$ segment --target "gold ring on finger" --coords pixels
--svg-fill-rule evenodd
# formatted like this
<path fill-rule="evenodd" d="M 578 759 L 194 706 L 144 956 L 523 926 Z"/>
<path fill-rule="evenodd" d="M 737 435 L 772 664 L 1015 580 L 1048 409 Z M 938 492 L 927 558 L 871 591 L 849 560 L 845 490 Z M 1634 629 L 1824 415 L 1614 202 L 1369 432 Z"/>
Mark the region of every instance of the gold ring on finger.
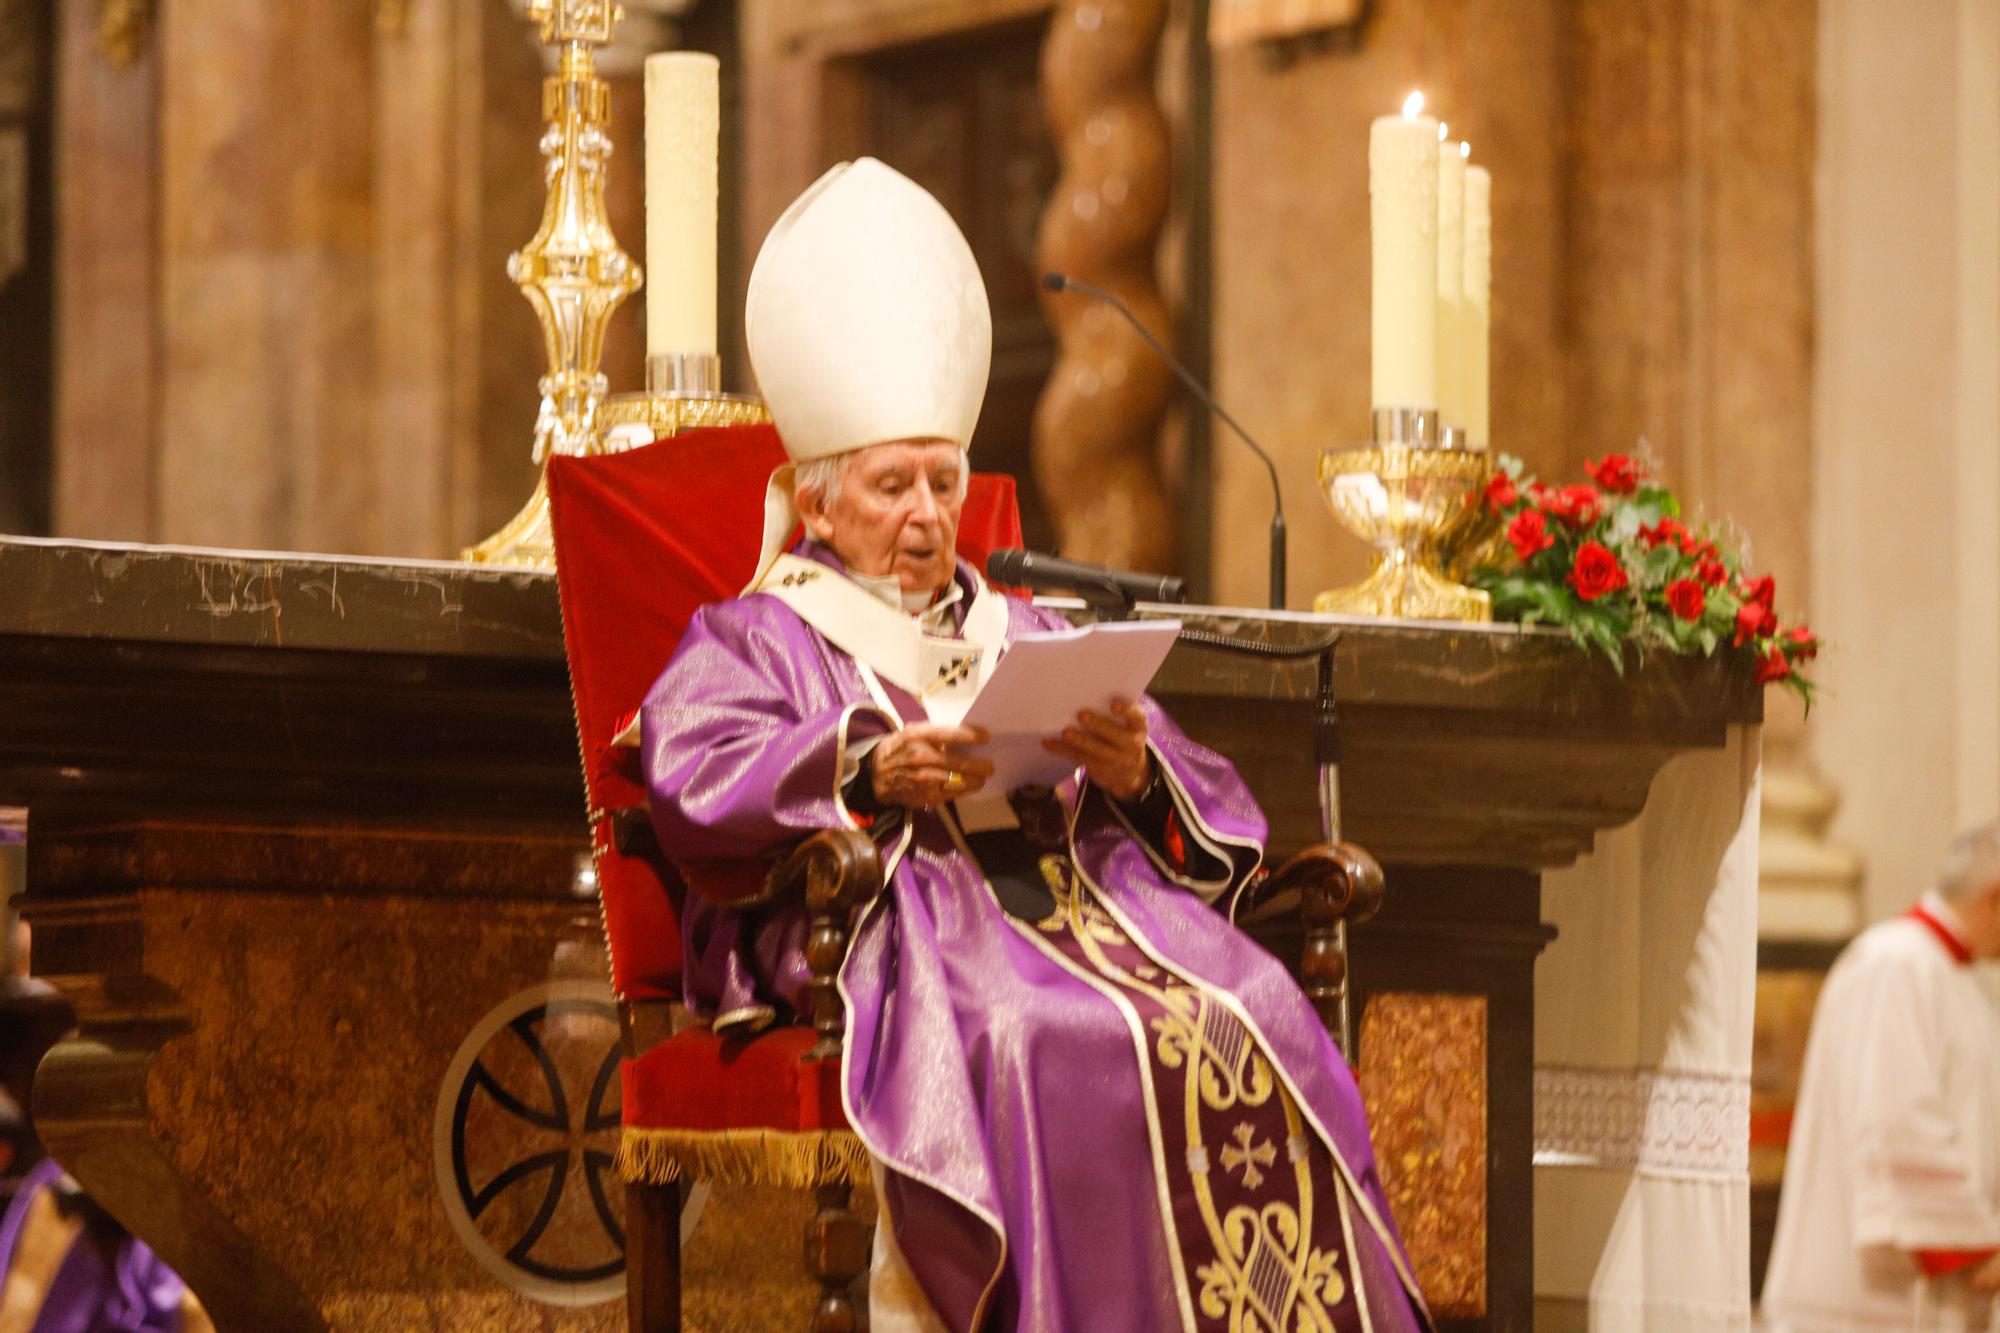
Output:
<path fill-rule="evenodd" d="M 966 785 L 966 780 L 963 774 L 955 770 L 951 770 L 946 773 L 943 784 L 946 791 L 955 794 L 963 790 Z"/>

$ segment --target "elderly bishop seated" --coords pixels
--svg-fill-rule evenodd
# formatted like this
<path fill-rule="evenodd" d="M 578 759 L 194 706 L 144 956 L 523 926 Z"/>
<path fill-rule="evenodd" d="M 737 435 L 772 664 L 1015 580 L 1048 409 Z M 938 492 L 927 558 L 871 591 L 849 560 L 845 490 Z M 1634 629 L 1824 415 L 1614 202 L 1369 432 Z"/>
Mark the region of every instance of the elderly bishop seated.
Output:
<path fill-rule="evenodd" d="M 865 159 L 832 170 L 790 207 L 767 238 L 751 278 L 746 327 L 755 373 L 792 461 L 771 479 L 762 567 L 742 597 L 702 609 L 642 710 L 643 751 L 660 842 L 676 861 L 769 856 L 814 830 L 844 824 L 868 829 L 884 851 L 887 888 L 861 911 L 839 982 L 848 1024 L 841 1086 L 848 1119 L 875 1161 L 881 1213 L 869 1290 L 873 1328 L 1054 1333 L 1184 1330 L 1412 1330 L 1428 1324 L 1379 1184 L 1355 1081 L 1286 969 L 1230 924 L 1222 909 L 1262 858 L 1265 820 L 1229 763 L 1186 738 L 1148 698 L 1081 715 L 1044 745 L 1075 765 L 1060 789 L 986 792 L 981 733 L 959 721 L 1013 636 L 1065 627 L 1058 615 L 995 593 L 954 551 L 972 436 L 990 367 L 991 319 L 982 280 L 963 236 L 933 197 L 882 163 Z M 749 1030 L 805 1011 L 804 910 L 796 903 L 729 911 L 692 897 L 687 911 L 687 1000 L 717 1030 Z"/>

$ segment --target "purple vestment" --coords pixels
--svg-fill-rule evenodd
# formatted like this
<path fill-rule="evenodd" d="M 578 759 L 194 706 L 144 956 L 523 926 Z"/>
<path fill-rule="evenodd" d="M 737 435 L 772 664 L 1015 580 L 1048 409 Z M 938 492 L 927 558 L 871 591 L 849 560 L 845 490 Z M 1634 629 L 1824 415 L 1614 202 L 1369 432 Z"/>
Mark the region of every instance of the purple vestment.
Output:
<path fill-rule="evenodd" d="M 1191 741 L 1148 699 L 1150 739 L 1187 833 L 1208 855 L 1209 879 L 1178 873 L 1087 780 L 1065 785 L 1069 845 L 1044 867 L 1077 928 L 1022 922 L 1002 911 L 980 866 L 944 816 L 922 812 L 884 846 L 890 884 L 861 914 L 840 980 L 848 1015 L 842 1090 L 851 1125 L 886 1171 L 887 1204 L 904 1254 L 948 1328 L 1066 1333 L 1226 1328 L 1415 1330 L 1426 1322 L 1379 1183 L 1356 1083 L 1289 972 L 1213 907 L 1258 866 L 1266 824 L 1229 762 Z M 677 862 L 766 856 L 814 830 L 850 822 L 838 794 L 843 746 L 893 727 L 859 667 L 774 596 L 757 594 L 703 609 L 642 709 L 643 752 L 661 844 Z M 688 1004 L 719 1027 L 754 1026 L 803 1010 L 805 921 L 798 903 L 729 911 L 690 897 L 685 925 Z M 1322 1253 L 1298 1235 L 1299 1189 L 1317 1169 L 1320 1215 L 1346 1221 L 1341 1254 Z M 1010 599 L 1008 635 L 1065 626 L 1057 615 Z M 1245 1184 L 1270 1178 L 1295 1191 L 1284 1200 L 1238 1208 Z M 880 686 L 904 720 L 924 715 L 907 693 Z M 838 567 L 822 549 L 800 552 Z"/>
<path fill-rule="evenodd" d="M 185 1284 L 143 1242 L 122 1233 L 109 1255 L 87 1234 L 78 1235 L 52 1278 L 31 1333 L 180 1333 Z M 63 1173 L 53 1158 L 45 1159 L 26 1175 L 0 1222 L 0 1275 L 12 1270 L 15 1252 L 35 1198 L 53 1186 Z"/>

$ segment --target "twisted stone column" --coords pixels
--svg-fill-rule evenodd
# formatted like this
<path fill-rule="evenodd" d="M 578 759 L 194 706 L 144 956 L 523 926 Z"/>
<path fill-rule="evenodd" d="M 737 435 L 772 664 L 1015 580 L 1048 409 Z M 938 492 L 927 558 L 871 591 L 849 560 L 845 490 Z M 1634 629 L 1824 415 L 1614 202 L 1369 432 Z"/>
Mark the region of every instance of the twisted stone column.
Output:
<path fill-rule="evenodd" d="M 1039 265 L 1107 289 L 1125 301 L 1156 336 L 1168 340 L 1171 326 L 1155 272 L 1156 251 L 1170 196 L 1170 140 L 1166 120 L 1155 94 L 1156 63 L 1167 0 L 1061 0 L 1056 9 L 1042 55 L 1040 91 L 1062 170 L 1041 222 L 1037 251 Z M 1079 294 L 1044 295 L 1044 309 L 1057 336 L 1058 358 L 1035 410 L 1032 447 L 1035 479 L 1056 521 L 1062 551 L 1068 557 L 1131 568 L 1167 571 L 1175 560 L 1175 531 L 1161 476 L 1156 447 L 1172 376 L 1114 310 Z"/>

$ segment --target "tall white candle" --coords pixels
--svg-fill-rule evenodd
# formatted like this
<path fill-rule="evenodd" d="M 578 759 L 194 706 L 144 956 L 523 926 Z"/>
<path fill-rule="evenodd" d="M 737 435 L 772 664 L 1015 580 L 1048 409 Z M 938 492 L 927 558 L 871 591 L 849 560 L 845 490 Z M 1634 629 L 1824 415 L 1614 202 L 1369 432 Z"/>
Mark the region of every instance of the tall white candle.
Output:
<path fill-rule="evenodd" d="M 1370 173 L 1372 276 L 1372 403 L 1377 409 L 1437 407 L 1436 357 L 1438 144 L 1436 119 L 1421 114 L 1422 94 L 1412 94 L 1401 114 L 1376 118 L 1371 127 L 1369 151 Z"/>
<path fill-rule="evenodd" d="M 1465 330 L 1465 375 L 1466 427 L 1472 447 L 1485 448 L 1489 446 L 1490 382 L 1491 230 L 1490 210 L 1491 178 L 1486 168 L 1471 165 L 1465 176 L 1465 247 L 1463 313 Z"/>
<path fill-rule="evenodd" d="M 1436 285 L 1437 312 L 1436 327 L 1438 408 L 1444 424 L 1464 429 L 1467 423 L 1465 397 L 1462 310 L 1464 290 L 1464 217 L 1466 166 L 1461 143 L 1446 141 L 1441 144 L 1439 159 L 1438 218 Z"/>
<path fill-rule="evenodd" d="M 644 61 L 646 200 L 645 301 L 648 357 L 685 353 L 713 355 L 716 351 L 716 272 L 719 105 L 719 62 L 715 56 L 696 52 L 671 52 L 650 56 Z"/>

